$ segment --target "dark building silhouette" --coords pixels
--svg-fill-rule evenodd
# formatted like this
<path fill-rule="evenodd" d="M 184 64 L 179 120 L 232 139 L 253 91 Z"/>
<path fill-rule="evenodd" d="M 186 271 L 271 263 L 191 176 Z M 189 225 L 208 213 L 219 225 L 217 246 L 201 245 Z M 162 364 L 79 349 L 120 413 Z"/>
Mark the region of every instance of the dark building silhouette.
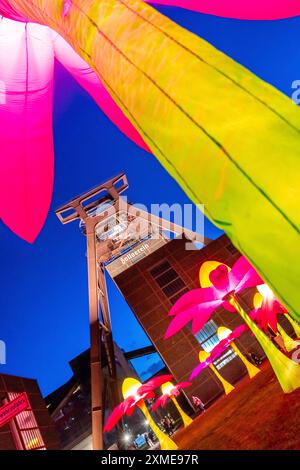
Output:
<path fill-rule="evenodd" d="M 73 375 L 69 381 L 50 394 L 45 398 L 46 404 L 54 422 L 59 435 L 62 448 L 67 449 L 91 449 L 91 394 L 90 371 L 90 350 L 88 349 L 70 361 L 70 365 Z M 137 377 L 136 373 L 130 362 L 126 360 L 122 350 L 115 344 L 115 352 L 117 373 L 118 387 L 121 390 L 122 381 L 127 377 Z M 104 436 L 105 442 L 105 446 L 108 447 L 116 442 L 118 434 L 114 431 Z M 110 408 L 109 397 L 106 397 L 106 411 L 105 416 L 107 417 L 111 410 Z M 104 363 L 104 378 L 108 378 L 107 364 Z M 106 357 L 103 353 L 103 362 Z M 135 421 L 134 416 L 130 421 Z M 122 401 L 121 394 L 119 398 Z"/>
<path fill-rule="evenodd" d="M 69 362 L 73 372 L 71 379 L 45 398 L 47 406 L 57 430 L 62 448 L 72 450 L 92 450 L 90 399 L 91 401 L 90 376 L 90 363 L 89 358 L 90 350 L 88 349 Z M 122 422 L 121 433 L 117 433 L 116 429 L 104 435 L 105 447 L 119 448 L 130 447 L 138 436 L 150 431 L 144 416 L 137 408 L 131 417 L 126 416 Z M 123 380 L 127 377 L 133 377 L 139 379 L 129 360 L 147 354 L 153 354 L 154 348 L 150 346 L 125 353 L 115 345 L 118 384 L 121 391 Z M 173 417 L 175 429 L 182 425 L 180 416 L 174 405 L 170 402 L 164 410 L 160 409 L 153 413 L 154 419 L 159 423 L 164 416 L 169 413 Z M 189 414 L 194 414 L 183 394 L 177 398 L 182 408 Z M 164 374 L 171 374 L 165 366 L 150 378 Z M 107 406 L 105 414 L 105 420 L 112 410 Z M 131 438 L 130 443 L 123 440 L 127 433 Z M 150 408 L 153 402 L 148 400 L 147 403 Z M 107 373 L 104 366 L 104 374 L 106 377 Z M 161 391 L 157 390 L 157 398 Z M 151 437 L 155 443 L 155 436 Z M 147 447 L 146 440 L 143 447 Z"/>

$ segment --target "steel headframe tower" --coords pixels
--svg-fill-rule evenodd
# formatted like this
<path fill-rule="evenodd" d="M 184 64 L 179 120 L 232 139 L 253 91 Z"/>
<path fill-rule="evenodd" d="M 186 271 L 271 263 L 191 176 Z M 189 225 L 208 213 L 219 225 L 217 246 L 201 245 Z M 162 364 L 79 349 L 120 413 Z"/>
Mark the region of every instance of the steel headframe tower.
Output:
<path fill-rule="evenodd" d="M 93 215 L 93 210 L 102 204 L 109 203 L 115 204 L 119 199 L 120 195 L 128 186 L 126 175 L 122 174 L 77 197 L 57 209 L 56 213 L 60 221 L 64 224 L 80 219 L 85 226 L 87 241 L 88 277 L 89 301 L 90 337 L 91 349 L 91 393 L 93 450 L 103 450 L 103 423 L 105 407 L 106 386 L 110 386 L 113 392 L 113 401 L 116 405 L 117 399 L 116 367 L 109 308 L 103 264 L 98 262 L 97 252 L 96 231 L 97 225 L 107 217 L 107 212 Z M 102 361 L 105 356 L 109 373 L 109 384 L 105 383 L 104 378 Z"/>
<path fill-rule="evenodd" d="M 94 450 L 103 450 L 103 425 L 106 397 L 110 398 L 112 407 L 119 402 L 119 394 L 116 377 L 116 368 L 108 299 L 105 276 L 106 265 L 132 246 L 148 237 L 156 236 L 158 240 L 166 241 L 165 232 L 172 232 L 177 235 L 184 233 L 190 240 L 206 244 L 211 241 L 207 238 L 183 227 L 146 211 L 127 202 L 121 195 L 128 187 L 126 175 L 122 173 L 89 191 L 73 199 L 55 211 L 61 223 L 66 224 L 75 220 L 80 220 L 87 238 L 88 278 L 91 355 L 92 426 L 93 446 Z M 103 370 L 104 365 L 108 367 L 108 379 L 106 379 Z M 108 385 L 110 394 L 107 392 Z"/>

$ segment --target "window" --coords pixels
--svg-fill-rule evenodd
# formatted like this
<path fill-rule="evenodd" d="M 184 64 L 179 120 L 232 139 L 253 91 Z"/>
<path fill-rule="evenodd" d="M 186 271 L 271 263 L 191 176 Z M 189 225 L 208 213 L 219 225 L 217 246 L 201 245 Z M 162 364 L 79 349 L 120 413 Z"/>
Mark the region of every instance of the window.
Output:
<path fill-rule="evenodd" d="M 162 291 L 170 301 L 173 305 L 184 293 L 188 292 L 188 289 L 183 281 L 175 270 L 168 261 L 163 261 L 163 262 L 151 269 L 150 273 Z"/>
<path fill-rule="evenodd" d="M 238 253 L 238 251 L 235 247 L 234 245 L 230 244 L 226 246 L 227 251 L 232 254 L 234 254 Z"/>
<path fill-rule="evenodd" d="M 216 324 L 213 320 L 209 320 L 199 332 L 195 336 L 197 340 L 198 340 L 202 347 L 206 352 L 210 353 L 213 348 L 220 342 L 217 335 L 217 330 L 218 326 Z M 223 355 L 218 358 L 214 363 L 214 364 L 217 369 L 221 369 L 223 367 L 233 359 L 237 354 L 230 348 L 228 348 Z"/>
<path fill-rule="evenodd" d="M 32 409 L 30 409 L 20 413 L 20 414 L 15 417 L 15 420 L 17 427 L 22 443 L 24 450 L 46 450 L 46 448 Z M 9 393 L 9 399 L 12 400 L 18 397 L 19 393 Z"/>
<path fill-rule="evenodd" d="M 215 367 L 219 370 L 220 369 L 230 362 L 230 361 L 236 357 L 236 353 L 230 348 L 228 348 L 226 352 L 219 358 L 215 361 L 214 362 Z"/>

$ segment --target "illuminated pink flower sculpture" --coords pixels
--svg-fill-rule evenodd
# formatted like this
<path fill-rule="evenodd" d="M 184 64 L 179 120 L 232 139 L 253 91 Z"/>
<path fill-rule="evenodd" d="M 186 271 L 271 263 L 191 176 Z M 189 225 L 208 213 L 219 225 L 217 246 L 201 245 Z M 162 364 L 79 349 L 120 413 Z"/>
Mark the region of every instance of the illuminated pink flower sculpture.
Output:
<path fill-rule="evenodd" d="M 14 21 L 0 16 L 0 139 L 1 143 L 0 162 L 0 219 L 17 235 L 29 242 L 33 242 L 43 226 L 51 203 L 54 172 L 54 159 L 52 125 L 52 100 L 54 69 L 54 59 L 58 60 L 93 98 L 102 110 L 121 131 L 144 149 L 148 149 L 138 133 L 108 93 L 95 73 L 61 36 L 47 27 L 36 24 Z M 65 2 L 65 9 L 63 14 L 67 15 L 70 7 L 70 2 Z"/>
<path fill-rule="evenodd" d="M 219 357 L 220 357 L 227 348 L 233 341 L 241 336 L 245 332 L 249 330 L 249 327 L 244 324 L 239 326 L 234 330 L 225 338 L 223 339 L 214 347 L 205 361 L 199 363 L 192 372 L 190 376 L 190 380 L 192 380 L 205 368 L 210 365 Z"/>
<path fill-rule="evenodd" d="M 152 408 L 153 411 L 160 407 L 165 407 L 165 406 L 169 399 L 173 398 L 171 397 L 176 397 L 180 395 L 180 391 L 185 388 L 193 384 L 190 382 L 182 382 L 175 385 L 174 385 L 170 383 L 170 387 L 164 387 L 164 389 L 163 393 L 155 402 Z"/>
<path fill-rule="evenodd" d="M 217 263 L 217 267 L 209 272 L 209 281 L 213 286 L 193 290 L 183 295 L 176 303 L 170 311 L 170 315 L 174 317 L 169 326 L 164 338 L 169 338 L 191 321 L 193 334 L 198 332 L 208 320 L 212 314 L 217 308 L 222 306 L 228 310 L 236 311 L 246 323 L 260 344 L 269 360 L 284 392 L 289 393 L 300 387 L 300 365 L 281 353 L 260 328 L 244 310 L 238 301 L 237 296 L 241 291 L 247 288 L 262 285 L 263 281 L 245 258 L 241 257 L 234 265 L 230 271 L 229 267 L 221 263 Z M 273 312 L 271 308 L 268 313 Z"/>
<path fill-rule="evenodd" d="M 184 427 L 188 427 L 193 421 L 184 411 L 179 404 L 176 398 L 180 395 L 180 391 L 185 388 L 191 385 L 191 382 L 182 382 L 174 385 L 170 382 L 166 382 L 161 388 L 162 394 L 156 401 L 151 409 L 154 411 L 159 407 L 164 407 L 168 401 L 171 400 L 175 406 L 182 419 Z"/>
<path fill-rule="evenodd" d="M 169 382 L 168 381 L 173 377 L 169 375 L 163 375 L 153 379 L 142 385 L 136 378 L 127 378 L 123 381 L 122 388 L 122 392 L 124 399 L 124 401 L 114 409 L 107 422 L 104 429 L 105 432 L 109 432 L 126 413 L 129 417 L 138 406 L 139 409 L 144 415 L 148 424 L 159 441 L 161 450 L 177 450 L 177 445 L 168 435 L 163 433 L 152 418 L 144 401 L 146 398 L 154 398 L 154 394 L 153 390 L 157 387 Z"/>
<path fill-rule="evenodd" d="M 155 398 L 154 389 L 171 380 L 173 376 L 169 375 L 163 375 L 155 378 L 143 384 L 141 384 L 135 380 L 136 386 L 131 388 L 129 394 L 122 403 L 121 403 L 113 410 L 106 423 L 104 430 L 104 432 L 108 432 L 113 429 L 120 419 L 125 415 L 130 416 L 137 407 L 143 405 L 145 399 Z"/>
<path fill-rule="evenodd" d="M 278 301 L 269 287 L 265 284 L 258 287 L 260 299 L 260 305 L 256 308 L 250 313 L 250 317 L 265 331 L 267 331 L 269 325 L 276 334 L 277 332 L 277 316 L 280 314 L 287 314 L 288 312 L 286 308 Z"/>
<path fill-rule="evenodd" d="M 170 311 L 169 315 L 174 317 L 169 326 L 165 335 L 166 339 L 172 336 L 187 324 L 192 321 L 192 331 L 195 334 L 202 328 L 216 309 L 222 306 L 228 310 L 234 312 L 235 308 L 230 305 L 228 301 L 228 295 L 237 294 L 247 288 L 263 284 L 262 280 L 254 269 L 244 257 L 240 257 L 230 271 L 226 265 L 221 264 L 208 275 L 213 286 L 204 288 L 196 289 L 190 291 L 183 295 L 175 304 Z"/>
<path fill-rule="evenodd" d="M 101 81 L 91 69 L 58 34 L 48 27 L 28 22 L 38 2 L 17 0 L 0 0 L 0 17 L 0 63 L 6 65 L 0 67 L 0 132 L 1 146 L 0 163 L 1 167 L 0 194 L 0 219 L 19 236 L 29 242 L 34 241 L 44 224 L 51 202 L 54 173 L 52 130 L 52 98 L 54 57 L 61 62 L 86 91 L 91 95 L 102 110 L 122 132 L 145 150 L 149 150 L 140 135 L 116 103 Z M 242 2 L 238 0 L 216 0 L 212 2 L 205 0 L 146 0 L 150 3 L 175 6 L 204 13 L 233 18 L 257 20 L 272 20 L 300 15 L 300 6 L 297 0 L 276 1 L 272 0 L 252 0 Z M 63 0 L 60 4 L 62 21 L 67 21 L 72 11 L 80 6 L 72 0 Z M 39 7 L 46 11 L 46 5 L 39 4 Z"/>

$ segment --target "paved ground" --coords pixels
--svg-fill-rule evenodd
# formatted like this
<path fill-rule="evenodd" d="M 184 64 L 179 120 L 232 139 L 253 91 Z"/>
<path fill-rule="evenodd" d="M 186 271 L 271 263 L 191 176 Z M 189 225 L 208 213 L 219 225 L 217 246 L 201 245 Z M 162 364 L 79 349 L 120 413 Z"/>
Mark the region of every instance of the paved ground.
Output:
<path fill-rule="evenodd" d="M 251 380 L 246 378 L 237 385 L 235 390 L 228 396 L 220 399 L 204 413 L 195 419 L 193 424 L 189 426 L 187 430 L 183 429 L 176 433 L 174 439 L 181 450 L 222 449 L 300 449 L 300 389 L 290 394 L 283 394 L 270 366 L 266 363 L 262 366 L 262 372 Z"/>

